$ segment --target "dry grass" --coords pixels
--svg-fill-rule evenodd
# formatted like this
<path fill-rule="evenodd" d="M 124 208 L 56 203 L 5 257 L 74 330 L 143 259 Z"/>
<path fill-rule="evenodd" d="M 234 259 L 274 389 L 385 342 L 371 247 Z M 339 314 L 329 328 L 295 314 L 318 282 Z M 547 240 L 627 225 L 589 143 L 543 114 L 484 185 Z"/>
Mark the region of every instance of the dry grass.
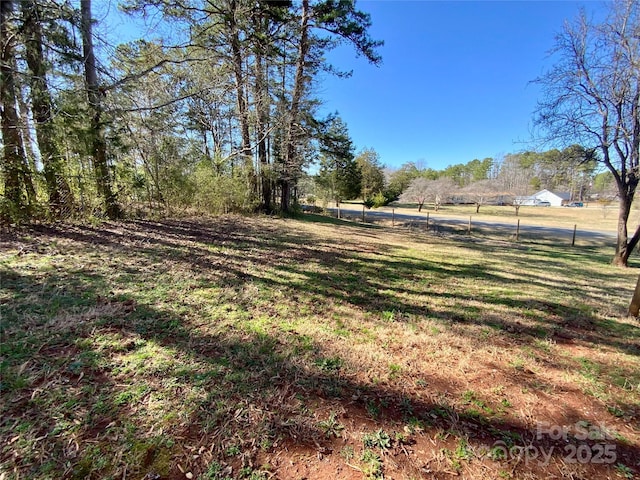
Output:
<path fill-rule="evenodd" d="M 576 225 L 579 230 L 593 230 L 613 233 L 617 231 L 618 211 L 617 203 L 608 204 L 590 203 L 581 208 L 569 207 L 544 207 L 524 206 L 520 207 L 519 214 L 516 218 L 514 206 L 504 206 L 482 205 L 478 214 L 474 205 L 443 205 L 437 213 L 430 207 L 426 207 L 420 216 L 425 216 L 427 211 L 435 221 L 440 217 L 458 217 L 462 220 L 467 221 L 470 215 L 475 221 L 516 222 L 519 217 L 522 225 L 546 227 L 555 227 L 571 229 Z M 395 213 L 417 215 L 417 209 L 405 205 L 395 208 Z M 640 221 L 640 212 L 637 208 L 631 211 L 629 225 L 637 225 Z M 380 211 L 391 212 L 392 207 L 382 207 Z"/>
<path fill-rule="evenodd" d="M 91 478 L 169 479 L 276 478 L 630 478 L 640 470 L 640 329 L 636 321 L 623 317 L 637 272 L 608 266 L 611 251 L 597 247 L 572 248 L 429 235 L 404 230 L 361 226 L 308 215 L 302 220 L 232 217 L 31 229 L 3 236 L 0 246 L 0 305 L 2 309 L 0 461 L 0 479 Z M 545 429 L 565 426 L 568 438 L 556 438 Z M 551 454 L 544 462 L 530 457 L 534 450 Z"/>

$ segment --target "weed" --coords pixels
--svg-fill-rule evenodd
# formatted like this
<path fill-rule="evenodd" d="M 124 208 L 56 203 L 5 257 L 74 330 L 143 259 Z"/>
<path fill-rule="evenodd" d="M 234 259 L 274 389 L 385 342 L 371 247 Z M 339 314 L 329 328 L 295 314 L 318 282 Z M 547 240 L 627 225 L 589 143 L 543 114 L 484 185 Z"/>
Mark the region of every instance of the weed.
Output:
<path fill-rule="evenodd" d="M 341 449 L 340 454 L 345 460 L 347 463 L 349 462 L 355 457 L 355 453 L 353 448 L 351 445 L 347 445 Z"/>
<path fill-rule="evenodd" d="M 232 445 L 227 448 L 225 452 L 226 456 L 231 457 L 235 456 L 240 455 L 241 451 L 241 449 L 236 445 Z"/>
<path fill-rule="evenodd" d="M 378 419 L 380 415 L 381 411 L 379 405 L 373 400 L 369 400 L 366 404 L 366 410 L 369 415 L 374 419 Z"/>
<path fill-rule="evenodd" d="M 375 432 L 371 433 L 366 433 L 363 437 L 363 443 L 366 448 L 380 448 L 381 450 L 385 450 L 391 447 L 391 437 L 382 429 L 380 429 Z"/>
<path fill-rule="evenodd" d="M 510 448 L 517 444 L 522 442 L 522 437 L 519 433 L 506 430 L 500 430 L 494 427 L 489 426 L 488 431 L 494 436 L 500 438 L 500 441 L 505 444 L 506 447 Z"/>
<path fill-rule="evenodd" d="M 379 455 L 369 449 L 365 449 L 362 454 L 360 458 L 361 462 L 362 462 L 361 469 L 366 478 L 375 479 L 383 479 L 383 463 Z"/>
<path fill-rule="evenodd" d="M 408 445 L 410 442 L 410 438 L 408 434 L 406 433 L 399 432 L 395 432 L 394 435 L 393 442 L 397 445 Z"/>
<path fill-rule="evenodd" d="M 464 392 L 463 391 L 462 397 L 465 402 L 470 403 L 475 401 L 476 400 L 476 396 L 474 392 L 469 390 Z"/>
<path fill-rule="evenodd" d="M 526 361 L 522 356 L 518 356 L 510 362 L 510 366 L 516 370 L 521 371 L 525 370 Z"/>
<path fill-rule="evenodd" d="M 381 314 L 381 319 L 384 321 L 388 322 L 392 322 L 394 321 L 396 316 L 396 313 L 393 309 L 392 311 L 383 311 Z"/>
<path fill-rule="evenodd" d="M 405 418 L 410 417 L 412 417 L 414 413 L 414 407 L 410 398 L 405 396 L 404 395 L 401 399 L 399 406 L 399 409 L 402 413 Z"/>
<path fill-rule="evenodd" d="M 405 428 L 410 434 L 419 433 L 423 432 L 426 427 L 425 421 L 414 417 L 412 417 L 407 420 L 407 424 Z"/>
<path fill-rule="evenodd" d="M 589 359 L 585 357 L 581 357 L 577 359 L 581 366 L 581 374 L 587 379 L 593 382 L 596 382 L 598 377 L 600 373 L 600 368 L 596 363 Z"/>
<path fill-rule="evenodd" d="M 470 460 L 473 456 L 473 454 L 466 439 L 460 438 L 458 442 L 456 449 L 454 452 L 454 456 L 459 459 L 464 460 Z"/>
<path fill-rule="evenodd" d="M 320 358 L 315 361 L 316 366 L 322 371 L 328 373 L 334 373 L 339 371 L 342 367 L 344 363 L 342 359 L 338 357 L 332 357 L 328 358 Z"/>
<path fill-rule="evenodd" d="M 615 468 L 616 472 L 624 478 L 629 479 L 633 479 L 634 477 L 634 473 L 632 469 L 625 465 L 621 463 L 616 463 Z"/>
<path fill-rule="evenodd" d="M 261 450 L 265 451 L 269 451 L 273 446 L 273 441 L 270 437 L 266 437 L 262 439 L 261 438 L 260 445 Z"/>
<path fill-rule="evenodd" d="M 401 365 L 392 363 L 390 364 L 389 365 L 389 379 L 393 379 L 397 378 L 400 374 L 402 370 L 402 369 Z"/>
<path fill-rule="evenodd" d="M 344 425 L 337 420 L 335 412 L 331 412 L 329 418 L 325 420 L 318 422 L 319 428 L 323 431 L 326 438 L 337 437 L 337 438 L 341 436 L 341 432 L 345 429 Z"/>
<path fill-rule="evenodd" d="M 501 461 L 506 459 L 507 454 L 507 450 L 504 446 L 494 445 L 490 450 L 489 448 L 488 454 L 487 454 L 489 458 L 495 461 Z"/>
<path fill-rule="evenodd" d="M 216 462 L 211 462 L 208 466 L 206 471 L 198 477 L 198 480 L 220 480 L 222 474 L 224 469 L 223 466 Z"/>

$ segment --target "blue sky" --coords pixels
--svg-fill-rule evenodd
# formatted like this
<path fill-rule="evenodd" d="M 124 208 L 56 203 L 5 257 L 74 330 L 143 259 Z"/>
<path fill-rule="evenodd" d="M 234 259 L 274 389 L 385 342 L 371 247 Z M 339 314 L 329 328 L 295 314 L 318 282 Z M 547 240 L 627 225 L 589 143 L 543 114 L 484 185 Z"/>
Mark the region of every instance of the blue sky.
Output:
<path fill-rule="evenodd" d="M 602 10 L 601 2 L 553 1 L 441 1 L 359 0 L 356 6 L 372 15 L 371 37 L 386 42 L 380 51 L 384 63 L 379 67 L 372 66 L 362 58 L 356 59 L 353 48 L 341 47 L 328 55 L 330 62 L 344 70 L 354 69 L 350 79 L 322 78 L 317 91 L 324 101 L 326 112 L 338 111 L 347 124 L 357 150 L 366 147 L 376 149 L 385 165 L 395 168 L 408 161 L 421 162 L 424 167 L 442 169 L 448 165 L 532 149 L 532 117 L 539 94 L 538 86 L 529 83 L 553 63 L 548 54 L 565 20 L 574 20 L 582 5 L 588 13 Z"/>
<path fill-rule="evenodd" d="M 554 63 L 548 54 L 564 22 L 575 18 L 582 6 L 589 14 L 602 13 L 605 3 L 599 0 L 532 1 L 442 0 L 357 0 L 357 8 L 372 14 L 371 36 L 386 43 L 380 50 L 383 60 L 381 67 L 372 66 L 363 58 L 357 58 L 354 49 L 346 45 L 328 53 L 327 59 L 340 70 L 353 70 L 353 77 L 346 79 L 329 76 L 320 79 L 315 92 L 324 102 L 323 113 L 338 112 L 346 123 L 357 149 L 374 148 L 386 166 L 394 168 L 411 161 L 436 169 L 478 158 L 495 157 L 537 147 L 532 137 L 532 116 L 540 94 L 538 86 L 530 83 Z M 94 15 L 100 19 L 109 18 L 107 35 L 116 43 L 140 36 L 147 37 L 158 33 L 149 27 L 141 33 L 139 25 L 117 13 L 116 0 L 95 1 Z"/>

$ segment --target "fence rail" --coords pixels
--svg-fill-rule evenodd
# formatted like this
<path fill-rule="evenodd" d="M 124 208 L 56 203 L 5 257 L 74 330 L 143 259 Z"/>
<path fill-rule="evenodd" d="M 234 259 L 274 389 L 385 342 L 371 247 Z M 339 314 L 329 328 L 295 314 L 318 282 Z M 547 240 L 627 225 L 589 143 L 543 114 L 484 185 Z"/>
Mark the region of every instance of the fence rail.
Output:
<path fill-rule="evenodd" d="M 467 216 L 455 218 L 437 215 L 431 212 L 406 214 L 400 213 L 393 209 L 389 211 L 367 210 L 359 211 L 342 207 L 338 218 L 361 223 L 363 222 L 396 228 L 406 228 L 441 234 L 463 235 L 479 238 L 489 238 L 506 240 L 518 242 L 531 242 L 570 246 L 615 245 L 615 233 L 597 231 L 579 227 L 578 223 L 568 226 L 554 226 L 529 223 L 520 218 L 515 218 L 511 221 L 507 220 L 495 221 L 481 217 Z M 326 213 L 337 218 L 337 209 L 329 209 Z"/>

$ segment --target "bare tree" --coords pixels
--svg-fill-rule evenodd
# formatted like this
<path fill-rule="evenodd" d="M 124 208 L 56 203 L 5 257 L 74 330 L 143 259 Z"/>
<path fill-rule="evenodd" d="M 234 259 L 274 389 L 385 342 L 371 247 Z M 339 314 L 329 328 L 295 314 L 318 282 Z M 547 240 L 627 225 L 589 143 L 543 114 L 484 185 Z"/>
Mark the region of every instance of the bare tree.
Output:
<path fill-rule="evenodd" d="M 422 209 L 429 196 L 429 185 L 430 181 L 422 177 L 419 177 L 412 180 L 406 190 L 399 196 L 399 201 L 403 203 L 417 203 L 419 213 Z"/>
<path fill-rule="evenodd" d="M 494 180 L 485 179 L 475 182 L 464 188 L 461 192 L 466 197 L 472 200 L 476 207 L 476 213 L 478 213 L 481 206 L 486 204 L 490 200 L 502 194 L 502 193 L 497 184 Z"/>
<path fill-rule="evenodd" d="M 407 189 L 403 192 L 399 198 L 400 202 L 413 203 L 417 203 L 419 213 L 427 200 L 433 200 L 435 210 L 438 211 L 441 204 L 449 197 L 450 197 L 457 187 L 453 181 L 449 178 L 443 178 L 435 180 L 430 180 L 423 177 L 419 177 L 412 180 Z"/>
<path fill-rule="evenodd" d="M 543 100 L 538 103 L 536 122 L 544 131 L 548 139 L 568 145 L 576 142 L 591 148 L 593 158 L 602 163 L 614 175 L 619 197 L 619 211 L 616 248 L 613 264 L 626 266 L 630 255 L 640 239 L 640 225 L 635 228 L 635 232 L 629 237 L 627 227 L 631 206 L 639 182 L 640 120 L 640 3 L 634 0 L 617 0 L 609 4 L 611 8 L 607 21 L 599 24 L 592 23 L 584 13 L 573 23 L 568 23 L 557 37 L 555 50 L 558 60 L 552 69 L 536 80 L 543 88 Z"/>
<path fill-rule="evenodd" d="M 457 188 L 457 185 L 449 178 L 444 178 L 436 179 L 431 182 L 430 188 L 434 204 L 435 211 L 438 211 L 442 203 L 443 203 L 450 198 Z"/>

